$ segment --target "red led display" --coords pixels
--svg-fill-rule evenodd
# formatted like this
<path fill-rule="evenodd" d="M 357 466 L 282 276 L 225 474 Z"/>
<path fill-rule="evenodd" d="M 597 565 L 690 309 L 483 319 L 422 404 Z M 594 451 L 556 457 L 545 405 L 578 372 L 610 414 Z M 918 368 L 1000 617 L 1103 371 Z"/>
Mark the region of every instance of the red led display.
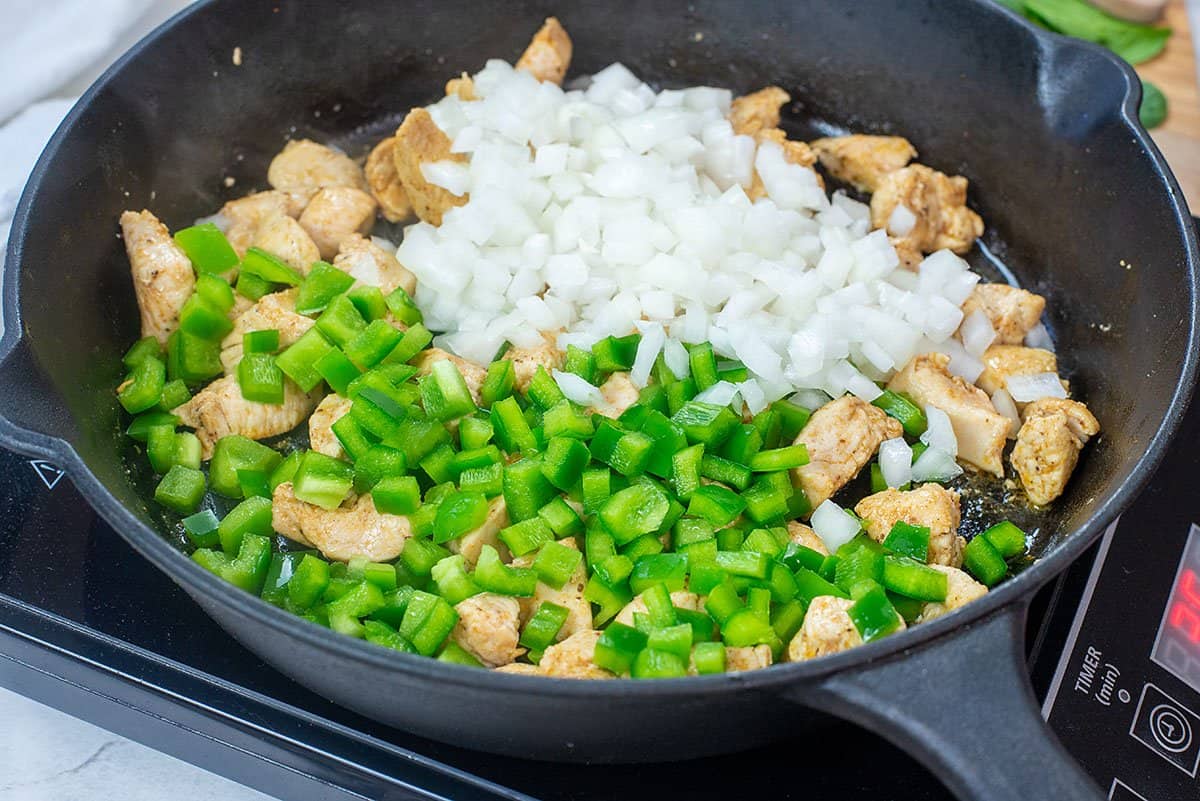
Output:
<path fill-rule="evenodd" d="M 1200 530 L 1193 525 L 1177 571 L 1152 654 L 1153 660 L 1169 670 L 1192 688 L 1200 692 Z"/>

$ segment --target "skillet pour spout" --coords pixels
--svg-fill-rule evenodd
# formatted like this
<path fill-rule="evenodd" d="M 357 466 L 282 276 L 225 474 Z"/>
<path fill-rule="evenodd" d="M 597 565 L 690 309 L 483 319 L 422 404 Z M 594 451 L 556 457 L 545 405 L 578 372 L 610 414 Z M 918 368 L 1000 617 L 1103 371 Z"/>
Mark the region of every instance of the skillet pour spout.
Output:
<path fill-rule="evenodd" d="M 873 728 L 924 760 L 962 799 L 1101 798 L 1039 720 L 1020 655 L 1026 604 L 1034 592 L 1083 552 L 1144 486 L 1181 419 L 1196 376 L 1198 255 L 1195 234 L 1177 185 L 1136 117 L 1139 84 L 1130 70 L 1099 48 L 1046 34 L 985 0 L 831 3 L 716 0 L 683 8 L 634 0 L 507 4 L 501 16 L 469 0 L 421 0 L 400 6 L 366 0 L 300 0 L 284 3 L 207 0 L 188 9 L 134 47 L 88 91 L 49 144 L 31 178 L 13 222 L 3 286 L 5 334 L 0 343 L 0 444 L 59 463 L 106 520 L 247 647 L 296 681 L 369 717 L 434 739 L 516 757 L 594 763 L 678 760 L 761 745 L 837 715 Z M 115 395 L 121 354 L 137 332 L 137 311 L 115 222 L 123 209 L 150 206 L 174 230 L 229 199 L 221 178 L 232 177 L 238 195 L 259 184 L 270 159 L 289 137 L 334 142 L 357 154 L 391 131 L 405 110 L 429 102 L 448 78 L 496 56 L 512 60 L 548 12 L 559 17 L 575 39 L 575 75 L 595 72 L 616 60 L 663 87 L 713 83 L 744 91 L 777 83 L 798 99 L 785 125 L 800 139 L 834 131 L 902 132 L 916 143 L 924 163 L 971 180 L 971 204 L 989 225 L 983 242 L 1029 287 L 1047 298 L 1060 361 L 1103 425 L 1064 497 L 1047 510 L 1033 547 L 1036 563 L 986 597 L 945 617 L 833 657 L 738 674 L 649 682 L 556 680 L 492 673 L 399 654 L 330 633 L 245 594 L 195 566 L 149 504 L 153 477 L 129 470 Z M 235 46 L 245 54 L 240 67 L 229 60 Z"/>

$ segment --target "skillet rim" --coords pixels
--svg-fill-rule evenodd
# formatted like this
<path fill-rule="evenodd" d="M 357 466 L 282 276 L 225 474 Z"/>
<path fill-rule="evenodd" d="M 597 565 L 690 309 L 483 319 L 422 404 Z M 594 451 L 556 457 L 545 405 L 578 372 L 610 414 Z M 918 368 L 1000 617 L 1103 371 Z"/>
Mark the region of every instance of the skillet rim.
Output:
<path fill-rule="evenodd" d="M 65 468 L 80 493 L 131 546 L 194 596 L 199 595 L 239 615 L 336 656 L 421 679 L 481 690 L 533 691 L 542 696 L 609 699 L 648 696 L 684 697 L 770 688 L 794 681 L 813 681 L 843 670 L 899 656 L 905 651 L 939 645 L 953 632 L 965 630 L 990 615 L 1023 609 L 1023 601 L 1084 551 L 1149 482 L 1181 422 L 1193 392 L 1200 356 L 1200 253 L 1196 231 L 1181 191 L 1164 158 L 1136 116 L 1141 94 L 1140 80 L 1129 65 L 1100 46 L 1044 31 L 1005 7 L 983 0 L 960 0 L 977 6 L 979 14 L 994 16 L 985 23 L 1020 25 L 1034 49 L 1046 55 L 1072 49 L 1117 69 L 1124 83 L 1121 104 L 1112 113 L 1150 158 L 1156 176 L 1165 184 L 1175 221 L 1181 232 L 1191 304 L 1187 351 L 1178 380 L 1159 428 L 1115 492 L 1099 505 L 1086 521 L 1027 569 L 981 599 L 936 620 L 844 652 L 805 662 L 772 665 L 772 669 L 654 681 L 580 681 L 484 671 L 393 651 L 332 633 L 240 590 L 200 567 L 152 528 L 138 520 L 105 489 L 73 447 L 61 438 L 22 429 L 0 416 L 0 445 L 49 457 Z M 13 356 L 24 342 L 19 305 L 19 276 L 31 209 L 62 145 L 99 93 L 166 33 L 228 0 L 201 0 L 163 22 L 120 57 L 86 91 L 60 124 L 35 165 L 14 214 L 0 289 L 6 330 L 0 340 L 0 365 Z"/>

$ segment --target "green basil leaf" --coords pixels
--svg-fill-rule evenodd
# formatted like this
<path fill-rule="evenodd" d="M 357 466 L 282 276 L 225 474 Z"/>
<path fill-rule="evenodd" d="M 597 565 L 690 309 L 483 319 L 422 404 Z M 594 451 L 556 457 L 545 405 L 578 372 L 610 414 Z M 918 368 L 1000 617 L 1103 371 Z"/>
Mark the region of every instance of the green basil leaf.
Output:
<path fill-rule="evenodd" d="M 1158 87 L 1148 81 L 1142 80 L 1143 94 L 1139 109 L 1139 118 L 1143 126 L 1148 129 L 1154 128 L 1163 123 L 1167 115 L 1168 105 L 1166 96 Z"/>

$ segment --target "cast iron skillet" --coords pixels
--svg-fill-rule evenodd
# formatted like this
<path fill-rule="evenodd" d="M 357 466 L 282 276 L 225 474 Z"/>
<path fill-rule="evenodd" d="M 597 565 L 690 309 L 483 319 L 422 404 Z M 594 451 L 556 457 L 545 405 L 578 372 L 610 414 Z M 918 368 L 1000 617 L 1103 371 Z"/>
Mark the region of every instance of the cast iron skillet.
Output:
<path fill-rule="evenodd" d="M 298 681 L 365 715 L 446 742 L 526 758 L 598 762 L 678 759 L 746 748 L 819 724 L 828 712 L 876 730 L 920 758 L 964 799 L 1095 798 L 1098 792 L 1043 725 L 1027 680 L 1021 650 L 1030 595 L 1080 554 L 1145 484 L 1183 413 L 1196 371 L 1198 249 L 1178 187 L 1136 119 L 1137 83 L 1131 71 L 1097 48 L 1053 37 L 982 1 L 710 2 L 687 7 L 632 1 L 489 4 L 461 0 L 393 4 L 366 0 L 211 0 L 182 13 L 134 48 L 91 88 L 48 145 L 21 200 L 10 240 L 3 298 L 7 330 L 0 344 L 0 443 L 59 463 L 105 519 L 249 648 Z M 291 135 L 363 146 L 381 136 L 409 106 L 431 101 L 446 78 L 495 56 L 513 59 L 547 13 L 560 15 L 576 43 L 574 74 L 590 73 L 617 59 L 664 86 L 711 82 L 743 91 L 778 82 L 798 98 L 789 120 L 799 135 L 839 128 L 906 134 L 928 164 L 969 177 L 974 203 L 990 227 L 985 242 L 1027 285 L 1049 297 L 1049 318 L 1074 385 L 1104 424 L 1065 497 L 1046 515 L 1034 548 L 1039 560 L 1018 577 L 953 615 L 834 657 L 743 674 L 652 682 L 577 682 L 488 673 L 400 655 L 319 629 L 226 585 L 190 562 L 147 504 L 149 479 L 126 461 L 113 389 L 120 380 L 119 355 L 138 333 L 134 297 L 115 223 L 121 209 L 151 207 L 174 229 L 263 183 L 268 160 Z M 230 63 L 235 46 L 244 54 L 241 68 Z"/>

